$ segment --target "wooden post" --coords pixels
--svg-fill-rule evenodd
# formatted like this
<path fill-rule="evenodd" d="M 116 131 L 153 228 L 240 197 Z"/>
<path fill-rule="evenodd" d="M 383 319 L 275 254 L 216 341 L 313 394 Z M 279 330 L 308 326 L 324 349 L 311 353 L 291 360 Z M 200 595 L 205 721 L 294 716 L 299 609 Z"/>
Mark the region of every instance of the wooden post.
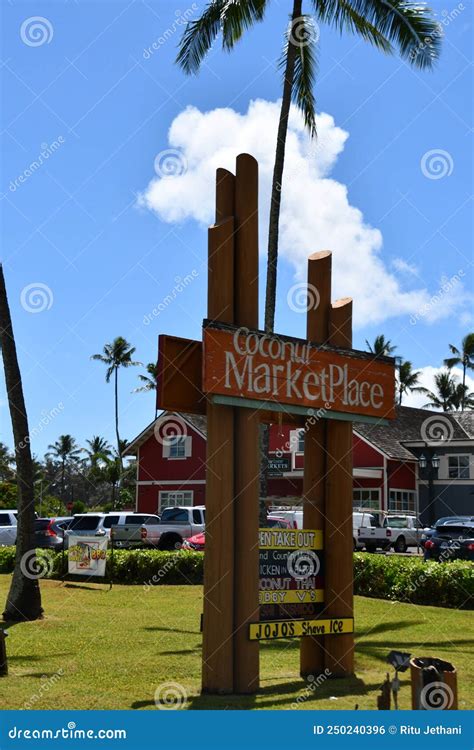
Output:
<path fill-rule="evenodd" d="M 234 611 L 233 597 L 234 571 L 234 415 L 232 407 L 217 405 L 208 402 L 207 407 L 206 516 L 206 552 L 204 570 L 204 611 L 202 687 L 203 692 L 220 693 L 232 693 L 234 677 L 233 653 Z M 208 318 L 230 324 L 234 322 L 234 226 L 233 211 L 235 178 L 230 172 L 218 169 L 216 177 L 216 225 L 209 229 L 208 242 Z"/>
<path fill-rule="evenodd" d="M 303 527 L 307 529 L 324 529 L 325 497 L 326 453 L 325 447 L 326 437 L 326 419 L 309 418 L 305 427 L 303 494 Z M 308 282 L 307 339 L 313 343 L 321 344 L 326 342 L 329 331 L 329 320 L 331 289 L 331 273 L 332 257 L 330 252 L 320 252 L 310 256 L 308 260 Z M 324 669 L 323 637 L 308 637 L 301 638 L 300 651 L 300 671 L 302 676 L 315 675 L 322 673 Z"/>
<path fill-rule="evenodd" d="M 326 517 L 324 538 L 325 556 L 325 617 L 353 617 L 353 541 L 352 518 L 353 511 L 352 440 L 352 422 L 328 420 L 327 431 Z M 325 636 L 325 667 L 330 671 L 332 676 L 348 676 L 354 673 L 354 634 Z M 331 307 L 329 325 L 329 344 L 345 348 L 352 348 L 352 299 L 345 298 L 334 303 Z"/>
<path fill-rule="evenodd" d="M 259 686 L 259 646 L 257 641 L 249 641 L 248 624 L 259 620 L 259 559 L 258 540 L 259 518 L 259 415 L 250 409 L 235 408 L 235 538 L 237 542 L 235 561 L 234 600 L 234 692 L 239 693 L 255 693 Z M 237 156 L 235 199 L 235 274 L 234 278 L 235 302 L 235 323 L 239 326 L 258 328 L 258 165 L 255 159 L 246 153 Z"/>

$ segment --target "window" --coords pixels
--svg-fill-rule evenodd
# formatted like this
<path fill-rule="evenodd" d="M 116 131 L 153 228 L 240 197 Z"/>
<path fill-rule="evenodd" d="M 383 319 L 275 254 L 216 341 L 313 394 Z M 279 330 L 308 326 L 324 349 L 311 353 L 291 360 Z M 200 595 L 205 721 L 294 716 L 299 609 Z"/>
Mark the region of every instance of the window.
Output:
<path fill-rule="evenodd" d="M 169 445 L 169 458 L 186 458 L 186 438 L 183 436 L 170 437 L 167 441 Z"/>
<path fill-rule="evenodd" d="M 112 527 L 112 525 L 117 525 L 119 521 L 120 516 L 118 515 L 110 515 L 105 518 L 103 523 L 103 527 L 108 529 Z"/>
<path fill-rule="evenodd" d="M 411 490 L 391 490 L 389 492 L 389 511 L 407 511 L 414 512 L 416 509 L 416 492 Z"/>
<path fill-rule="evenodd" d="M 184 524 L 188 523 L 189 519 L 188 513 L 185 509 L 173 508 L 165 509 L 162 516 L 161 523 L 164 524 Z"/>
<path fill-rule="evenodd" d="M 95 531 L 100 523 L 101 517 L 99 516 L 83 516 L 81 517 L 76 517 L 73 521 L 70 526 L 70 531 Z"/>
<path fill-rule="evenodd" d="M 199 509 L 194 509 L 193 512 L 193 523 L 196 524 L 203 524 L 204 522 L 204 511 L 203 511 Z"/>
<path fill-rule="evenodd" d="M 304 430 L 300 430 L 298 434 L 298 439 L 297 452 L 303 452 L 304 454 L 305 435 L 305 431 Z"/>
<path fill-rule="evenodd" d="M 160 513 L 165 507 L 188 506 L 193 506 L 193 491 L 178 491 L 168 492 L 160 491 L 159 496 L 159 505 Z"/>
<path fill-rule="evenodd" d="M 469 455 L 455 455 L 448 457 L 448 477 L 452 479 L 470 479 L 469 462 Z"/>
<path fill-rule="evenodd" d="M 369 489 L 355 488 L 353 491 L 353 508 L 361 507 L 371 509 L 380 509 L 380 489 Z"/>
<path fill-rule="evenodd" d="M 9 514 L 5 513 L 0 513 L 0 526 L 10 526 L 12 525 Z"/>

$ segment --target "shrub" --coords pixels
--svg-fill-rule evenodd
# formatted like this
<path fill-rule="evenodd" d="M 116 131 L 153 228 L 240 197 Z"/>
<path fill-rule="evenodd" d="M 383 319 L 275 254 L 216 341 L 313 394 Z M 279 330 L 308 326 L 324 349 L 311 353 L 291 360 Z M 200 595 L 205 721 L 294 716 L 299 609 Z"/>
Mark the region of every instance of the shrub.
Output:
<path fill-rule="evenodd" d="M 376 598 L 381 598 L 426 605 L 465 609 L 474 609 L 474 566 L 471 562 L 458 560 L 442 563 L 432 561 L 426 563 L 418 558 L 362 554 L 357 552 L 354 556 L 354 590 L 356 594 Z"/>

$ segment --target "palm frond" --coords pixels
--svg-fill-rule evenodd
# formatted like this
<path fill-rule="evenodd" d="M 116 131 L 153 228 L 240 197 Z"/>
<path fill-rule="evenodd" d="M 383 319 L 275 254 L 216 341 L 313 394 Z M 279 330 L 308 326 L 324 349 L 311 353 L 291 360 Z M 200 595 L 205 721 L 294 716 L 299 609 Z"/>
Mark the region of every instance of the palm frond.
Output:
<path fill-rule="evenodd" d="M 223 24 L 222 28 L 223 34 L 223 48 L 230 51 L 234 46 L 236 42 L 240 40 L 245 31 L 252 27 L 255 23 L 263 20 L 265 10 L 267 4 L 267 0 L 233 0 L 226 3 L 222 16 Z"/>
<path fill-rule="evenodd" d="M 432 68 L 440 54 L 442 34 L 442 28 L 429 7 L 422 3 L 411 0 L 313 0 L 316 16 L 322 21 L 334 26 L 340 30 L 347 30 L 361 34 L 367 40 L 375 44 L 375 40 L 370 38 L 367 25 L 371 26 L 391 45 L 397 47 L 401 57 L 420 69 Z M 353 13 L 358 15 L 360 19 L 356 25 Z M 393 47 L 384 51 L 394 52 Z"/>
<path fill-rule="evenodd" d="M 296 53 L 292 93 L 292 100 L 303 115 L 304 121 L 312 137 L 317 136 L 316 121 L 316 106 L 313 89 L 318 67 L 317 52 L 317 41 L 318 37 L 313 18 L 308 15 L 302 15 L 297 21 L 298 27 L 297 31 L 292 21 L 287 31 L 285 44 L 279 64 L 280 68 L 285 71 L 289 45 L 293 44 L 296 48 Z"/>
<path fill-rule="evenodd" d="M 184 32 L 179 45 L 179 50 L 176 61 L 187 74 L 197 73 L 202 61 L 212 46 L 213 43 L 222 29 L 222 14 L 227 3 L 223 0 L 213 0 L 205 9 L 201 16 L 194 21 L 189 22 Z"/>

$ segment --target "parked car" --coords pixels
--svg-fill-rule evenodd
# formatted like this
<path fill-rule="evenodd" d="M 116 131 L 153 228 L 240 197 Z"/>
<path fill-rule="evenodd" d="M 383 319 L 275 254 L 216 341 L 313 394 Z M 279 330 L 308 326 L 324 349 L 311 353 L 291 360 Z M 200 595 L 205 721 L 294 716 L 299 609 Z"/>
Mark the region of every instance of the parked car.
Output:
<path fill-rule="evenodd" d="M 35 543 L 37 548 L 45 548 L 57 550 L 61 550 L 63 546 L 64 536 L 65 531 L 73 519 L 72 515 L 69 517 L 43 518 L 39 518 L 35 520 Z"/>
<path fill-rule="evenodd" d="M 360 545 L 365 546 L 368 552 L 374 552 L 378 548 L 385 550 L 392 548 L 397 552 L 405 552 L 408 546 L 416 546 L 420 540 L 423 530 L 416 516 L 405 514 L 392 514 L 381 511 L 372 510 L 363 512 L 362 522 L 358 530 L 358 541 Z"/>
<path fill-rule="evenodd" d="M 303 510 L 301 509 L 285 510 L 275 509 L 271 511 L 269 515 L 273 516 L 277 516 L 281 519 L 285 519 L 289 521 L 290 527 L 295 529 L 303 527 Z"/>
<path fill-rule="evenodd" d="M 282 528 L 289 529 L 294 528 L 291 522 L 288 518 L 284 518 L 274 514 L 270 514 L 267 518 L 266 525 L 267 528 Z"/>
<path fill-rule="evenodd" d="M 425 543 L 425 560 L 435 560 L 439 562 L 456 559 L 469 560 L 474 561 L 474 520 L 464 521 L 456 520 L 450 523 L 437 525 L 432 535 Z"/>
<path fill-rule="evenodd" d="M 121 541 L 125 542 L 127 539 L 131 539 L 144 524 L 151 523 L 158 524 L 160 519 L 157 515 L 138 513 L 130 511 L 124 512 L 98 513 L 87 513 L 75 515 L 67 531 L 67 535 L 89 536 L 87 535 L 102 536 L 107 536 L 110 540 L 111 532 L 111 528 L 119 529 L 127 525 L 136 527 L 132 533 L 127 532 Z M 116 546 L 128 546 L 118 544 Z M 141 535 L 138 533 L 138 540 Z"/>
<path fill-rule="evenodd" d="M 359 540 L 358 531 L 362 524 L 364 519 L 364 512 L 353 512 L 353 550 L 359 550 L 363 549 L 363 544 Z"/>
<path fill-rule="evenodd" d="M 200 551 L 204 551 L 205 547 L 205 532 L 201 532 L 187 539 L 184 539 L 181 549 L 188 550 Z"/>
<path fill-rule="evenodd" d="M 17 510 L 0 510 L 0 546 L 8 546 L 15 545 L 17 534 Z"/>
<path fill-rule="evenodd" d="M 170 507 L 163 510 L 157 530 L 159 535 L 158 548 L 162 550 L 172 550 L 181 547 L 184 540 L 205 531 L 205 506 L 181 506 L 179 507 Z"/>
<path fill-rule="evenodd" d="M 458 522 L 469 521 L 474 521 L 474 516 L 463 515 L 465 516 L 457 516 L 443 517 L 437 520 L 433 526 L 428 528 L 424 529 L 421 536 L 421 543 L 422 547 L 425 547 L 425 542 L 434 534 L 436 529 L 440 526 L 447 525 Z"/>
<path fill-rule="evenodd" d="M 79 536 L 106 536 L 107 532 L 103 527 L 104 519 L 106 518 L 106 514 L 102 513 L 87 513 L 75 515 L 65 532 L 65 545 L 67 548 L 70 535 Z"/>
<path fill-rule="evenodd" d="M 120 548 L 145 547 L 149 546 L 153 547 L 157 547 L 161 535 L 160 526 L 160 519 L 158 515 L 137 514 L 128 514 L 121 523 L 115 523 L 110 526 L 110 534 L 113 534 L 114 546 Z M 106 522 L 110 521 L 107 517 Z"/>

